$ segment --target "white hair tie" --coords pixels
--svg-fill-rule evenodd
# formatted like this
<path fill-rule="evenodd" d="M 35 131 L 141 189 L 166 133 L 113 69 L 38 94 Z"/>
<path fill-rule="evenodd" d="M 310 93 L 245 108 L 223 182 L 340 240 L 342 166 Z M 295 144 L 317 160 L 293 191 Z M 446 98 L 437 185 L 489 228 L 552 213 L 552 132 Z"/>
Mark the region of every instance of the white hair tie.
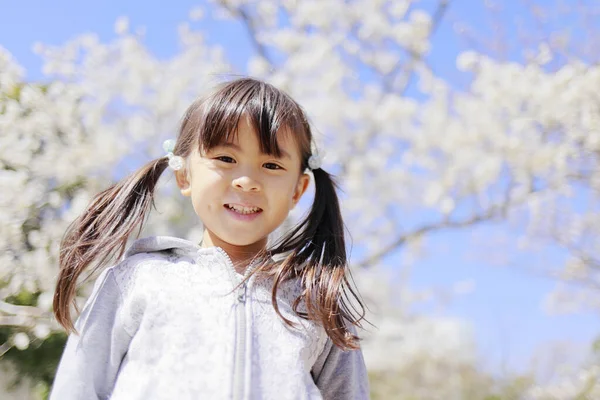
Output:
<path fill-rule="evenodd" d="M 168 139 L 163 142 L 163 148 L 167 153 L 166 157 L 169 159 L 168 163 L 169 167 L 176 171 L 181 169 L 184 164 L 183 157 L 179 156 L 173 154 L 176 142 L 174 139 Z"/>
<path fill-rule="evenodd" d="M 322 165 L 322 157 L 317 154 L 313 154 L 309 157 L 308 162 L 308 166 L 310 170 L 320 169 Z"/>
<path fill-rule="evenodd" d="M 323 158 L 324 158 L 315 141 L 314 143 L 314 140 L 311 144 L 311 155 L 308 160 L 308 167 L 311 171 L 313 170 L 320 169 L 322 166 L 323 162 Z"/>

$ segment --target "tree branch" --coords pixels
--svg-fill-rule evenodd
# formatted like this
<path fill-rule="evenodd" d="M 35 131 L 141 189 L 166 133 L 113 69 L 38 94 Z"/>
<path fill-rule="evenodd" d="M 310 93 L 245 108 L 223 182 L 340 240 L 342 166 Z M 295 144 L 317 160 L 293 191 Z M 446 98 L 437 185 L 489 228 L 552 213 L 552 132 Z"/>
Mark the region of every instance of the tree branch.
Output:
<path fill-rule="evenodd" d="M 0 358 L 9 350 L 13 347 L 12 346 L 8 341 L 0 345 Z"/>
<path fill-rule="evenodd" d="M 388 75 L 384 77 L 383 84 L 384 89 L 387 93 L 394 91 L 394 81 L 396 81 L 397 75 L 400 71 L 403 71 L 404 79 L 403 77 L 401 88 L 398 95 L 404 95 L 409 85 L 408 85 L 414 73 L 414 68 L 419 61 L 423 61 L 423 55 L 412 51 L 408 51 L 409 59 L 406 64 L 399 62 Z M 451 0 L 440 0 L 436 9 L 433 14 L 431 28 L 429 34 L 429 41 L 437 30 L 442 20 L 448 9 Z"/>
<path fill-rule="evenodd" d="M 467 219 L 454 221 L 446 219 L 437 223 L 423 226 L 411 232 L 401 235 L 393 242 L 377 252 L 356 264 L 360 268 L 365 268 L 375 263 L 399 247 L 406 243 L 409 239 L 419 237 L 433 231 L 437 231 L 442 229 L 459 228 L 475 225 L 479 223 L 491 220 L 499 216 L 505 215 L 509 207 L 514 206 L 509 202 L 490 207 L 485 213 L 473 216 Z"/>
<path fill-rule="evenodd" d="M 18 316 L 0 316 L 0 326 L 10 326 L 27 327 L 31 327 L 35 326 L 35 324 L 30 317 Z"/>
<path fill-rule="evenodd" d="M 4 301 L 0 300 L 0 311 L 7 314 L 16 315 L 25 315 L 29 317 L 43 317 L 45 313 L 37 307 L 31 306 L 16 305 L 8 303 Z"/>
<path fill-rule="evenodd" d="M 259 42 L 257 38 L 257 30 L 255 22 L 250 14 L 241 6 L 236 8 L 230 6 L 225 0 L 220 0 L 219 2 L 221 5 L 235 16 L 239 18 L 245 27 L 252 45 L 256 51 L 263 59 L 267 61 L 271 68 L 274 69 L 274 63 L 269 56 L 266 46 Z"/>

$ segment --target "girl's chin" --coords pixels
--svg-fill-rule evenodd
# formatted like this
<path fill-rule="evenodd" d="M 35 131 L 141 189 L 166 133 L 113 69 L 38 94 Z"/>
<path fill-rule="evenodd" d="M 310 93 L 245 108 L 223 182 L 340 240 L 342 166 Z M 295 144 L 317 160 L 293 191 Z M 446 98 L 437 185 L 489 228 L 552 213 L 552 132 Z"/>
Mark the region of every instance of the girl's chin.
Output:
<path fill-rule="evenodd" d="M 219 234 L 211 233 L 213 245 L 221 247 L 226 246 L 231 246 L 243 248 L 244 247 L 264 247 L 267 243 L 267 237 L 263 237 L 257 236 L 257 230 L 247 232 L 237 229 L 227 229 Z"/>

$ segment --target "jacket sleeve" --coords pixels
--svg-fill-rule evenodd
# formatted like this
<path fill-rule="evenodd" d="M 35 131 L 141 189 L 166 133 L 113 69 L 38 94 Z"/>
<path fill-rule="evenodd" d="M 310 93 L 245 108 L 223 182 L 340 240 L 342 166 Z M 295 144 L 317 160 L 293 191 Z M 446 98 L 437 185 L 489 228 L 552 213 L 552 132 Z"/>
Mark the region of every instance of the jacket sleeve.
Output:
<path fill-rule="evenodd" d="M 74 325 L 79 334 L 71 333 L 68 339 L 58 367 L 49 400 L 74 400 L 107 399 L 112 392 L 119 368 L 129 346 L 131 337 L 124 328 L 120 314 L 122 307 L 122 295 L 114 276 L 114 272 L 110 268 L 102 272 L 96 281 L 93 290 L 80 315 Z"/>
<path fill-rule="evenodd" d="M 324 349 L 313 366 L 311 373 L 312 377 L 323 396 L 324 400 L 358 400 L 369 399 L 369 387 L 368 376 L 362 352 L 360 349 L 356 350 L 344 351 L 334 345 L 330 338 L 328 339 Z M 354 334 L 356 334 L 353 325 L 350 330 Z"/>

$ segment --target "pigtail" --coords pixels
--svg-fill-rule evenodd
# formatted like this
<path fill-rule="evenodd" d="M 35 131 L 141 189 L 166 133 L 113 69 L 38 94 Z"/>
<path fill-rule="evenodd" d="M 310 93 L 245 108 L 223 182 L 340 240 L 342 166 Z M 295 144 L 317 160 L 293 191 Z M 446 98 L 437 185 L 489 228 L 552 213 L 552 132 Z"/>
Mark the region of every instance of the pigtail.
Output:
<path fill-rule="evenodd" d="M 303 294 L 292 304 L 296 314 L 304 318 L 320 322 L 335 345 L 344 349 L 358 349 L 358 337 L 350 333 L 346 321 L 358 327 L 365 314 L 364 308 L 356 292 L 349 283 L 347 276 L 348 271 L 343 222 L 336 190 L 337 186 L 331 175 L 321 168 L 313 170 L 315 182 L 315 198 L 308 216 L 302 221 L 272 249 L 272 254 L 290 253 L 275 273 L 272 295 L 272 302 L 277 313 L 289 325 L 293 324 L 281 315 L 276 300 L 276 292 L 279 284 L 300 275 L 303 285 Z M 305 305 L 306 314 L 297 310 L 302 301 Z M 354 309 L 352 296 L 358 303 L 360 311 Z"/>
<path fill-rule="evenodd" d="M 70 307 L 71 303 L 77 308 L 74 300 L 76 292 L 78 276 L 93 263 L 98 267 L 116 255 L 117 259 L 122 258 L 128 238 L 137 227 L 139 236 L 153 201 L 155 187 L 162 173 L 168 165 L 167 157 L 163 157 L 147 164 L 131 175 L 95 196 L 85 212 L 70 225 L 60 245 L 59 263 L 60 267 L 53 303 L 55 318 L 69 332 L 76 332 L 71 319 Z"/>

